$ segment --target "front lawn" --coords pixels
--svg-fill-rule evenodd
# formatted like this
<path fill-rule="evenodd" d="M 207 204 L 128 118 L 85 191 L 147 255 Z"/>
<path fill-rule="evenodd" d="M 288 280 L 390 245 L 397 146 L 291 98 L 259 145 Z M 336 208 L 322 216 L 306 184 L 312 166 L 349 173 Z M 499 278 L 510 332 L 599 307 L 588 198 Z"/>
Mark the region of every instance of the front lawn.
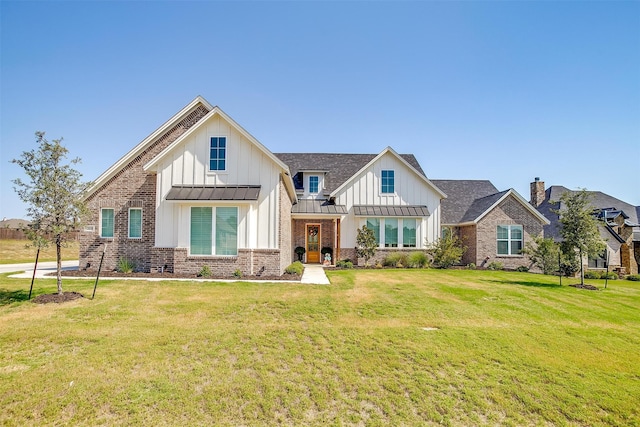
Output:
<path fill-rule="evenodd" d="M 329 271 L 332 286 L 285 284 L 101 281 L 94 301 L 82 299 L 60 305 L 37 305 L 25 300 L 30 280 L 0 278 L 0 425 L 386 425 L 572 425 L 577 426 L 640 425 L 640 285 L 632 281 L 610 281 L 607 290 L 590 291 L 557 285 L 557 278 L 533 274 L 483 271 L 391 270 Z M 94 281 L 65 280 L 65 290 L 91 295 Z M 55 280 L 36 281 L 36 294 L 55 291 Z M 587 281 L 602 288 L 603 281 Z"/>
<path fill-rule="evenodd" d="M 37 248 L 32 247 L 29 240 L 4 239 L 0 241 L 0 264 L 29 263 L 35 262 Z M 62 260 L 77 260 L 79 253 L 78 241 L 73 240 L 68 242 L 68 244 L 61 248 Z M 42 249 L 39 256 L 39 262 L 52 261 L 56 261 L 56 248 L 54 244 Z"/>

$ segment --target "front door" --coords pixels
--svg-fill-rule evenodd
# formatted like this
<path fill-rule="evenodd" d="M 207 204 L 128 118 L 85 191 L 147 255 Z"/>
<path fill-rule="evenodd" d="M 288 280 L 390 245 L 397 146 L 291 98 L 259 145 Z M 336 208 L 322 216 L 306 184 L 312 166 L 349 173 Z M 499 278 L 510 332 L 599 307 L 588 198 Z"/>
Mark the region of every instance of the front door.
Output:
<path fill-rule="evenodd" d="M 320 263 L 320 225 L 317 224 L 313 225 L 308 224 L 306 227 L 307 245 L 306 251 L 307 257 L 307 263 Z"/>

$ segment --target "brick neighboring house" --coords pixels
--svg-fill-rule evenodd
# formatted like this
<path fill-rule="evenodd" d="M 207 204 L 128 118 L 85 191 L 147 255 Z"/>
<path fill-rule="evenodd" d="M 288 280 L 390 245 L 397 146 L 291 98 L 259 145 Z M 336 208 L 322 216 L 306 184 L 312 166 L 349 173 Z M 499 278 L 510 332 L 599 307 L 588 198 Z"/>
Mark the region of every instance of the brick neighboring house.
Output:
<path fill-rule="evenodd" d="M 388 146 L 380 154 L 320 154 L 286 153 L 275 155 L 220 109 L 199 96 L 130 151 L 97 179 L 86 197 L 91 214 L 80 235 L 80 269 L 96 270 L 105 249 L 104 269 L 114 269 L 121 257 L 134 261 L 138 271 L 164 270 L 183 273 L 196 273 L 206 264 L 215 274 L 230 275 L 238 269 L 245 275 L 279 275 L 296 257 L 293 249 L 299 245 L 306 249 L 306 263 L 322 263 L 322 247 L 331 248 L 335 258 L 354 258 L 356 229 L 366 224 L 375 229 L 381 250 L 414 250 L 438 238 L 440 228 L 440 202 L 446 195 L 428 180 L 414 156 L 398 154 Z"/>
<path fill-rule="evenodd" d="M 640 261 L 640 206 L 633 206 L 607 194 L 597 191 L 588 191 L 595 216 L 601 220 L 599 231 L 601 236 L 607 244 L 607 252 L 598 257 L 585 259 L 585 267 L 589 269 L 605 269 L 607 256 L 609 260 L 609 269 L 617 271 L 621 274 L 638 274 Z M 560 201 L 564 193 L 573 191 L 561 186 L 551 186 L 546 189 L 543 181 L 537 179 L 531 183 L 531 196 L 530 203 L 540 211 L 550 222 L 544 229 L 544 236 L 561 242 L 559 215 L 555 211 L 562 208 Z"/>
<path fill-rule="evenodd" d="M 525 245 L 532 237 L 543 233 L 543 226 L 550 222 L 514 190 L 499 191 L 489 180 L 433 180 L 434 184 L 449 196 L 442 203 L 442 216 L 441 221 L 443 229 L 450 229 L 458 235 L 467 249 L 463 255 L 462 264 L 474 263 L 479 267 L 484 267 L 493 261 L 502 263 L 505 268 L 514 269 L 521 266 L 532 267 L 529 258 L 521 252 Z"/>

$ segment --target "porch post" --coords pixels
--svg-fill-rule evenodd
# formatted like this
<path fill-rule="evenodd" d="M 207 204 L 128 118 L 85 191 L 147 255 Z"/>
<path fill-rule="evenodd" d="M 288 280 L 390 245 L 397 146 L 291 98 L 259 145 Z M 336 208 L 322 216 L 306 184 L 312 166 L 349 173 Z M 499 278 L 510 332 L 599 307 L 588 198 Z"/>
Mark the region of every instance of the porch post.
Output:
<path fill-rule="evenodd" d="M 335 264 L 340 258 L 340 218 L 338 218 L 334 221 L 336 221 L 336 226 L 334 235 L 335 237 L 335 244 L 336 248 L 335 250 L 333 263 Z"/>

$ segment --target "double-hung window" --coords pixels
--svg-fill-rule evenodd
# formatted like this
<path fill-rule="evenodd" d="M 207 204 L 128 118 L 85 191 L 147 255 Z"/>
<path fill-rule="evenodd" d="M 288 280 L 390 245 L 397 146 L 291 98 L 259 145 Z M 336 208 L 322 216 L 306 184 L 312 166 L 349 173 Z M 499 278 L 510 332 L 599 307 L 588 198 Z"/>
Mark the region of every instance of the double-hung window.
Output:
<path fill-rule="evenodd" d="M 394 193 L 395 189 L 395 183 L 394 170 L 381 170 L 381 193 L 386 194 Z"/>
<path fill-rule="evenodd" d="M 237 242 L 238 234 L 238 207 L 191 207 L 190 234 L 190 255 L 237 255 L 238 251 L 238 246 Z"/>
<path fill-rule="evenodd" d="M 497 255 L 519 255 L 522 253 L 523 245 L 523 229 L 522 225 L 497 225 Z"/>
<path fill-rule="evenodd" d="M 309 177 L 309 193 L 312 194 L 317 194 L 319 191 L 319 177 L 314 175 Z"/>
<path fill-rule="evenodd" d="M 129 208 L 129 213 L 128 238 L 142 238 L 142 208 Z"/>
<path fill-rule="evenodd" d="M 226 171 L 226 149 L 227 151 L 226 137 L 211 137 L 210 142 L 210 159 L 209 170 L 214 171 Z"/>
<path fill-rule="evenodd" d="M 101 208 L 101 229 L 100 236 L 104 238 L 114 238 L 114 208 Z"/>

